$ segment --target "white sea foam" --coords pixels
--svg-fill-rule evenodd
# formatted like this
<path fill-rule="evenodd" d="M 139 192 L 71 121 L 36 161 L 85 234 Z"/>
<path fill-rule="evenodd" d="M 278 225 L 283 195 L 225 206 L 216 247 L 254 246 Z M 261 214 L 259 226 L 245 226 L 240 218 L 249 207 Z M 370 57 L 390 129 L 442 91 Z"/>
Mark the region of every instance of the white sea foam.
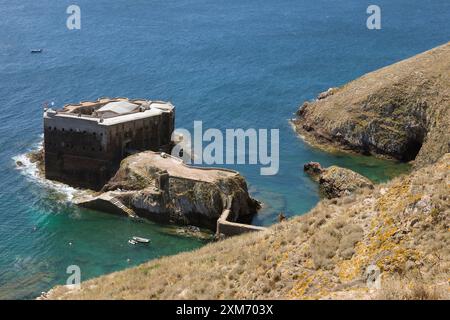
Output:
<path fill-rule="evenodd" d="M 64 200 L 67 201 L 72 202 L 75 196 L 81 196 L 84 192 L 83 190 L 77 189 L 63 183 L 58 182 L 45 179 L 40 173 L 38 168 L 37 163 L 33 163 L 28 156 L 28 153 L 42 149 L 43 145 L 43 135 L 41 135 L 41 140 L 35 145 L 26 153 L 22 154 L 12 157 L 12 158 L 16 164 L 16 169 L 20 171 L 24 176 L 31 181 L 36 183 L 49 190 L 57 192 L 64 195 Z"/>

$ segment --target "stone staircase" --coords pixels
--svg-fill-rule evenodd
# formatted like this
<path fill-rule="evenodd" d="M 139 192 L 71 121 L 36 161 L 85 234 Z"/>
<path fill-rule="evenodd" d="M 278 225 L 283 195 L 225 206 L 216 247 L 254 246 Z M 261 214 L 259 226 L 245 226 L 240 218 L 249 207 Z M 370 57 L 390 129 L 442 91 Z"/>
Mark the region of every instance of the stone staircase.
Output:
<path fill-rule="evenodd" d="M 129 208 L 126 206 L 119 200 L 117 198 L 111 197 L 109 200 L 109 202 L 124 212 L 130 217 L 132 218 L 136 218 L 138 217 L 136 213 L 130 208 Z"/>

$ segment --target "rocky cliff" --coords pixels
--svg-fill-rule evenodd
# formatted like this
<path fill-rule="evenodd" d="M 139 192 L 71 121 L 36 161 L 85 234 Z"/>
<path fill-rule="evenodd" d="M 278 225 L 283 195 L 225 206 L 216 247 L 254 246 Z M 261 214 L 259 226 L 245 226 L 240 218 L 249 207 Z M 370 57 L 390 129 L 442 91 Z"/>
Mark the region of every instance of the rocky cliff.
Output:
<path fill-rule="evenodd" d="M 134 154 L 124 159 L 115 175 L 104 185 L 100 192 L 85 190 L 76 193 L 72 200 L 75 204 L 92 209 L 136 218 L 140 217 L 163 223 L 173 223 L 183 225 L 190 225 L 207 228 L 213 231 L 217 231 L 218 220 L 227 209 L 228 213 L 226 223 L 240 226 L 240 233 L 263 229 L 248 225 L 260 207 L 260 203 L 249 195 L 245 179 L 236 171 L 219 168 L 194 167 L 186 165 L 179 159 L 166 154 L 148 151 Z M 27 154 L 29 161 L 36 165 L 40 177 L 45 178 L 44 150 L 40 148 Z M 16 165 L 21 168 L 25 163 L 17 161 Z"/>
<path fill-rule="evenodd" d="M 365 75 L 339 88 L 333 88 L 319 95 L 315 101 L 305 102 L 299 109 L 294 123 L 296 130 L 310 142 L 319 146 L 330 146 L 362 153 L 391 157 L 403 161 L 415 160 L 415 165 L 420 166 L 432 163 L 450 150 L 450 43 L 441 46 L 408 59 Z"/>
<path fill-rule="evenodd" d="M 179 160 L 168 155 L 148 151 L 129 156 L 122 161 L 119 170 L 103 188 L 100 195 L 79 201 L 80 205 L 94 209 L 109 211 L 148 218 L 157 222 L 186 224 L 209 228 L 215 232 L 217 221 L 225 209 L 229 209 L 232 213 L 229 217 L 229 221 L 249 222 L 259 207 L 259 203 L 250 197 L 245 180 L 237 172 L 229 170 L 194 167 L 187 166 Z"/>

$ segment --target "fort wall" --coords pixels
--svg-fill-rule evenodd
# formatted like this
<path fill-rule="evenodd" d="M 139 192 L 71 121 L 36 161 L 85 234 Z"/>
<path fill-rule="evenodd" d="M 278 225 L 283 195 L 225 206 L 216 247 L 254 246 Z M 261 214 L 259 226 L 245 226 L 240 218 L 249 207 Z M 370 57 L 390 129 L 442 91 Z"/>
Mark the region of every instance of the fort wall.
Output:
<path fill-rule="evenodd" d="M 119 167 L 121 160 L 127 156 L 138 151 L 148 150 L 157 151 L 162 150 L 167 151 L 171 143 L 171 135 L 174 129 L 174 115 L 173 110 L 154 110 L 106 119 L 101 119 L 85 114 L 69 114 L 65 112 L 58 112 L 50 110 L 44 114 L 44 134 L 45 168 L 46 178 L 63 182 L 72 186 L 99 190 L 115 173 Z"/>

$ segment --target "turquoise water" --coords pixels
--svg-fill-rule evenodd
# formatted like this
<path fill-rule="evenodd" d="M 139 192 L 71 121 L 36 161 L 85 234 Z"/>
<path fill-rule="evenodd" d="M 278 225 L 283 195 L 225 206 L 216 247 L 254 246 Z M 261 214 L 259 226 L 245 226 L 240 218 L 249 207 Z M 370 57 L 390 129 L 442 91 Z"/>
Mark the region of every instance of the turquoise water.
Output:
<path fill-rule="evenodd" d="M 376 1 L 382 8 L 382 31 L 368 31 L 365 26 L 367 2 L 362 1 L 288 0 L 172 1 L 78 0 L 82 13 L 82 30 L 69 32 L 65 26 L 67 6 L 73 1 L 24 0 L 13 2 L 0 1 L 0 151 L 0 298 L 32 298 L 56 284 L 65 282 L 67 265 L 80 265 L 83 279 L 122 269 L 150 259 L 202 246 L 204 241 L 174 234 L 174 230 L 151 223 L 136 223 L 124 218 L 73 207 L 64 196 L 68 190 L 62 189 L 58 192 L 16 169 L 13 158 L 29 150 L 39 142 L 42 129 L 42 103 L 53 100 L 56 105 L 106 96 L 122 96 L 169 100 L 177 107 L 177 126 L 190 129 L 194 120 L 202 120 L 204 128 L 280 128 L 280 173 L 274 177 L 259 176 L 259 166 L 233 166 L 247 178 L 253 196 L 264 202 L 265 206 L 254 222 L 265 226 L 273 223 L 279 210 L 290 216 L 306 212 L 318 202 L 317 187 L 302 173 L 302 164 L 308 161 L 319 161 L 325 166 L 336 164 L 354 169 L 377 181 L 386 180 L 405 170 L 405 166 L 370 158 L 326 153 L 309 147 L 296 136 L 288 122 L 299 104 L 327 88 L 343 84 L 367 72 L 400 60 L 448 41 L 450 1 Z M 137 234 L 152 238 L 153 244 L 147 247 L 129 247 L 126 239 Z M 43 54 L 30 55 L 32 48 L 44 48 Z"/>

